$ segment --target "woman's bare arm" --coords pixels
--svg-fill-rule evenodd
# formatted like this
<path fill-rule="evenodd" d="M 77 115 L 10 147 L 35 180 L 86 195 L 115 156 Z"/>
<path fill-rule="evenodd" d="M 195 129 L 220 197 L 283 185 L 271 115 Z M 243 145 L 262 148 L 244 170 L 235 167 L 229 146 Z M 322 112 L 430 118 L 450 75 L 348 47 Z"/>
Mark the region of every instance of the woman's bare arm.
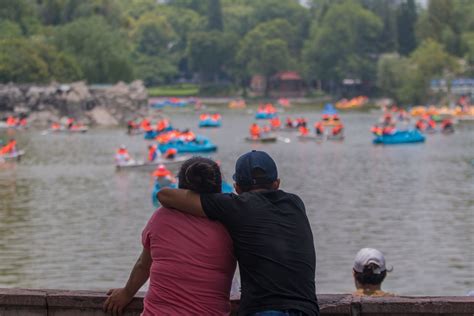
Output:
<path fill-rule="evenodd" d="M 137 292 L 149 278 L 151 264 L 152 260 L 150 250 L 144 248 L 141 254 L 133 268 L 126 285 L 124 288 L 110 289 L 107 293 L 108 297 L 105 302 L 103 307 L 105 312 L 109 312 L 114 315 L 121 315 L 124 309 L 131 301 Z"/>

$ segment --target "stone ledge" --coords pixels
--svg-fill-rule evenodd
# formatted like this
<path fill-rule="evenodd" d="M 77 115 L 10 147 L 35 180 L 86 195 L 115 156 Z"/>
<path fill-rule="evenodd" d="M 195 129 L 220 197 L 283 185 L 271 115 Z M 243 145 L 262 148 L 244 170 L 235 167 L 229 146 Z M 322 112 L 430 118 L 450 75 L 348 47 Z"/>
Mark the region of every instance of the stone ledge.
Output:
<path fill-rule="evenodd" d="M 321 315 L 330 316 L 339 316 L 343 315 L 352 316 L 374 315 L 399 316 L 405 315 L 416 316 L 442 315 L 447 316 L 474 316 L 474 297 L 407 297 L 403 296 L 393 297 L 356 297 L 349 294 L 318 294 L 321 311 Z M 106 298 L 105 291 L 81 291 L 34 289 L 0 289 L 0 316 L 7 316 L 91 316 L 106 315 L 102 311 L 102 305 Z M 140 292 L 127 308 L 124 316 L 138 316 L 143 308 L 143 299 L 144 293 Z M 239 302 L 238 297 L 233 297 L 231 301 L 234 316 Z"/>

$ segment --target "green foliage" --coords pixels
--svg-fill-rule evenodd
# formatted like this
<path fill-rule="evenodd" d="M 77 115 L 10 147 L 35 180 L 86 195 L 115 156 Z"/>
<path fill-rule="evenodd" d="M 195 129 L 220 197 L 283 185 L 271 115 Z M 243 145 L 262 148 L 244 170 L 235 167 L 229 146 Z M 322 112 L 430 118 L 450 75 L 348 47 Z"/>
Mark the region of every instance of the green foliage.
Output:
<path fill-rule="evenodd" d="M 175 64 L 166 58 L 162 58 L 154 56 L 150 56 L 141 54 L 134 54 L 134 67 L 135 77 L 144 81 L 145 85 L 150 86 L 168 83 L 175 77 L 178 75 L 178 70 Z"/>
<path fill-rule="evenodd" d="M 77 80 L 81 78 L 82 74 L 74 58 L 63 53 L 58 52 L 55 48 L 45 44 L 25 39 L 5 39 L 0 41 L 0 82 L 46 82 L 50 80 L 55 80 L 64 82 Z"/>
<path fill-rule="evenodd" d="M 267 82 L 270 76 L 280 71 L 293 70 L 297 67 L 296 62 L 292 55 L 295 50 L 295 37 L 296 31 L 285 19 L 276 19 L 265 22 L 259 24 L 252 30 L 241 40 L 237 54 L 237 65 L 234 74 L 239 78 L 244 79 L 256 74 L 261 74 L 267 77 Z"/>
<path fill-rule="evenodd" d="M 20 25 L 10 20 L 8 20 L 0 19 L 0 38 L 18 38 L 22 36 L 22 31 Z"/>
<path fill-rule="evenodd" d="M 321 22 L 321 24 L 314 28 L 312 33 L 305 46 L 304 55 L 308 78 L 316 78 L 326 80 L 333 80 L 340 81 L 345 78 L 355 78 L 367 80 L 374 78 L 375 72 L 375 57 L 377 54 L 377 48 L 372 44 L 380 36 L 382 29 L 382 22 L 376 15 L 355 3 L 349 2 L 331 6 Z"/>
<path fill-rule="evenodd" d="M 165 16 L 158 16 L 153 13 L 142 15 L 136 23 L 135 29 L 132 36 L 136 43 L 136 51 L 142 54 L 152 56 L 156 56 L 164 54 L 167 52 L 177 39 L 177 37 L 172 27 Z"/>
<path fill-rule="evenodd" d="M 209 0 L 208 17 L 208 26 L 209 30 L 212 30 L 223 31 L 223 25 L 222 12 L 220 2 L 220 0 Z"/>
<path fill-rule="evenodd" d="M 115 29 L 108 25 L 102 17 L 97 16 L 89 18 L 81 18 L 60 28 L 57 33 L 55 40 L 58 47 L 62 50 L 76 57 L 77 60 L 86 79 L 91 83 L 112 83 L 121 80 L 129 81 L 132 77 L 132 68 L 129 56 L 129 49 L 125 37 Z"/>
<path fill-rule="evenodd" d="M 403 55 L 407 55 L 413 51 L 416 47 L 415 29 L 415 25 L 417 20 L 417 14 L 415 2 L 414 0 L 409 0 L 402 3 L 397 11 L 397 28 L 398 32 L 397 36 L 398 40 L 398 52 Z"/>
<path fill-rule="evenodd" d="M 176 84 L 174 85 L 162 85 L 155 87 L 150 87 L 146 90 L 148 90 L 148 95 L 152 97 L 171 97 L 175 96 L 178 97 L 191 96 L 195 96 L 199 93 L 200 87 L 194 84 Z"/>
<path fill-rule="evenodd" d="M 459 70 L 457 60 L 446 52 L 440 44 L 430 38 L 422 43 L 412 54 L 409 58 L 403 57 L 393 54 L 384 55 L 378 60 L 377 75 L 377 85 L 385 94 L 404 104 L 411 103 L 417 103 L 425 101 L 427 97 L 428 86 L 431 79 L 448 76 L 455 73 Z"/>
<path fill-rule="evenodd" d="M 216 78 L 224 69 L 226 62 L 233 59 L 234 47 L 236 39 L 232 34 L 215 31 L 209 32 L 201 32 L 193 33 L 189 36 L 188 49 L 187 54 L 191 68 L 192 69 L 200 73 L 205 82 Z"/>

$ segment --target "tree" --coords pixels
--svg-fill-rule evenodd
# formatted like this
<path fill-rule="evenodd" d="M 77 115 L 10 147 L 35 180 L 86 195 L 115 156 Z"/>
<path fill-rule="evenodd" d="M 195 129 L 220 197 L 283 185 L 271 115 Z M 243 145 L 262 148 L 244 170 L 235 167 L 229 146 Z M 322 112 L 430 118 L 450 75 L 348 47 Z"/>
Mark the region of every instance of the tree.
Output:
<path fill-rule="evenodd" d="M 55 80 L 64 82 L 78 80 L 82 75 L 78 65 L 74 58 L 58 51 L 53 47 L 40 42 L 30 40 L 22 38 L 20 39 L 10 39 L 0 40 L 0 82 L 17 82 L 21 83 L 26 82 L 46 82 L 50 80 Z"/>
<path fill-rule="evenodd" d="M 282 19 L 276 19 L 259 24 L 241 40 L 237 54 L 237 62 L 243 68 L 238 73 L 239 77 L 243 78 L 256 74 L 261 74 L 265 76 L 268 83 L 271 76 L 277 72 L 296 68 L 296 62 L 292 57 L 291 43 L 294 43 L 295 31 L 287 21 Z M 268 94 L 268 88 L 265 93 Z"/>
<path fill-rule="evenodd" d="M 200 73 L 203 80 L 207 81 L 215 79 L 223 72 L 226 65 L 229 61 L 233 59 L 234 50 L 235 36 L 231 34 L 215 31 L 203 32 L 192 33 L 189 37 L 187 56 L 192 69 Z"/>
<path fill-rule="evenodd" d="M 381 20 L 383 24 L 383 28 L 377 41 L 378 47 L 380 52 L 391 52 L 396 51 L 398 46 L 397 35 L 397 26 L 396 15 L 397 7 L 392 0 L 359 0 L 363 7 L 369 10 L 378 16 Z"/>
<path fill-rule="evenodd" d="M 310 79 L 341 82 L 343 78 L 355 78 L 369 81 L 375 77 L 375 61 L 378 51 L 375 44 L 382 30 L 382 21 L 375 15 L 354 2 L 346 2 L 331 6 L 321 22 L 312 29 L 312 33 L 306 43 L 303 54 L 306 67 L 306 76 Z"/>
<path fill-rule="evenodd" d="M 449 0 L 431 0 L 426 11 L 422 13 L 416 25 L 416 32 L 417 36 L 420 41 L 426 40 L 430 38 L 442 43 L 446 48 L 449 53 L 459 56 L 461 55 L 460 45 L 461 47 L 460 36 L 454 13 L 454 8 L 453 3 Z"/>
<path fill-rule="evenodd" d="M 209 30 L 214 30 L 223 31 L 223 27 L 222 12 L 220 2 L 220 0 L 209 0 L 208 19 L 208 26 Z"/>
<path fill-rule="evenodd" d="M 99 17 L 84 18 L 78 19 L 60 28 L 57 33 L 55 38 L 56 44 L 60 49 L 76 57 L 77 60 L 86 79 L 92 83 L 113 83 L 120 80 L 127 81 L 131 79 L 133 72 L 129 57 L 129 49 L 125 37 L 118 31 L 107 24 L 103 17 Z"/>
<path fill-rule="evenodd" d="M 172 27 L 165 16 L 160 16 L 153 13 L 149 13 L 141 16 L 139 20 L 136 22 L 135 29 L 132 33 L 132 37 L 136 44 L 136 49 L 139 53 L 151 56 L 167 55 L 176 40 L 178 39 Z"/>
<path fill-rule="evenodd" d="M 415 2 L 414 0 L 408 0 L 401 4 L 397 11 L 398 47 L 398 52 L 403 55 L 407 55 L 411 53 L 416 47 L 415 27 L 417 19 L 417 14 Z"/>

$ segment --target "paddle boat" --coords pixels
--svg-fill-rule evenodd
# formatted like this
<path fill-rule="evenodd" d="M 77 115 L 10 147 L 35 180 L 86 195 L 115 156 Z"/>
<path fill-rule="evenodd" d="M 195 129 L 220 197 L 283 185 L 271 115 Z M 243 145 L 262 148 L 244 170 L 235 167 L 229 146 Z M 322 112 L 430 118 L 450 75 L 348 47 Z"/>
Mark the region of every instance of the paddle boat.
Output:
<path fill-rule="evenodd" d="M 22 156 L 26 155 L 24 150 L 20 150 L 12 153 L 3 154 L 0 154 L 0 161 L 15 160 L 20 161 Z"/>
<path fill-rule="evenodd" d="M 276 117 L 278 113 L 274 112 L 273 113 L 269 112 L 260 111 L 256 113 L 255 118 L 256 119 L 271 119 Z"/>
<path fill-rule="evenodd" d="M 415 143 L 424 142 L 426 137 L 417 130 L 415 128 L 414 130 L 402 131 L 398 131 L 393 134 L 377 136 L 373 141 L 374 144 L 381 144 L 390 145 L 394 144 Z"/>
<path fill-rule="evenodd" d="M 181 139 L 173 139 L 165 143 L 159 144 L 158 148 L 162 153 L 171 148 L 175 148 L 179 153 L 186 153 L 209 152 L 213 152 L 217 150 L 217 146 L 211 142 L 208 138 L 198 135 L 195 140 L 189 141 L 185 141 Z"/>
<path fill-rule="evenodd" d="M 233 184 L 227 183 L 229 182 L 222 181 L 222 193 L 231 193 L 235 190 L 234 189 L 232 185 Z"/>
<path fill-rule="evenodd" d="M 164 165 L 168 168 L 178 169 L 187 159 L 191 158 L 191 156 L 179 156 L 174 158 L 169 159 L 163 158 L 159 158 L 151 162 L 143 161 L 139 161 L 131 160 L 125 163 L 116 164 L 116 168 L 119 172 L 119 170 L 139 170 L 150 171 L 155 169 L 159 165 Z"/>
<path fill-rule="evenodd" d="M 147 140 L 154 140 L 158 135 L 174 130 L 174 128 L 170 125 L 159 131 L 155 129 L 149 130 L 144 132 L 144 139 Z"/>
<path fill-rule="evenodd" d="M 244 109 L 246 108 L 246 104 L 244 100 L 240 99 L 241 100 L 234 100 L 229 102 L 228 107 L 231 109 Z"/>
<path fill-rule="evenodd" d="M 222 126 L 222 118 L 220 114 L 211 114 L 213 115 L 207 114 L 201 114 L 200 117 L 199 127 L 202 128 L 217 128 Z"/>
<path fill-rule="evenodd" d="M 188 101 L 183 99 L 177 98 L 170 98 L 168 99 L 151 99 L 149 103 L 152 108 L 156 108 L 160 109 L 166 107 L 184 107 L 188 105 L 189 103 Z"/>

